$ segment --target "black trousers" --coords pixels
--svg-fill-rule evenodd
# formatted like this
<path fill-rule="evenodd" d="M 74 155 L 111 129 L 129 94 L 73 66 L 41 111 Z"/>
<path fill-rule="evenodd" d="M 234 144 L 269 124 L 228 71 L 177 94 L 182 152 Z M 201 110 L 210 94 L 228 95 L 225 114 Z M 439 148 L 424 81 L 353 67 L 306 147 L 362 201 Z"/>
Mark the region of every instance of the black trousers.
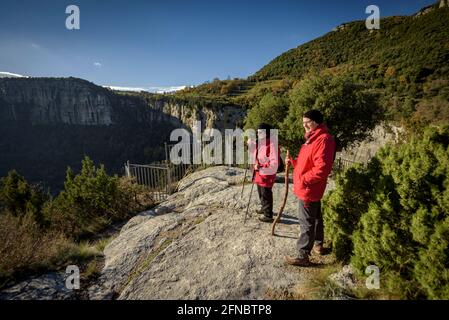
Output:
<path fill-rule="evenodd" d="M 323 219 L 321 211 L 321 202 L 308 202 L 308 206 L 306 208 L 303 200 L 299 200 L 299 213 L 300 235 L 297 244 L 299 252 L 299 258 L 303 258 L 307 255 L 309 255 L 315 243 L 316 244 L 322 244 L 324 239 L 324 230 Z"/>
<path fill-rule="evenodd" d="M 261 209 L 264 215 L 271 218 L 273 217 L 273 197 L 272 188 L 262 187 L 258 185 L 257 186 L 259 198 L 261 202 Z"/>

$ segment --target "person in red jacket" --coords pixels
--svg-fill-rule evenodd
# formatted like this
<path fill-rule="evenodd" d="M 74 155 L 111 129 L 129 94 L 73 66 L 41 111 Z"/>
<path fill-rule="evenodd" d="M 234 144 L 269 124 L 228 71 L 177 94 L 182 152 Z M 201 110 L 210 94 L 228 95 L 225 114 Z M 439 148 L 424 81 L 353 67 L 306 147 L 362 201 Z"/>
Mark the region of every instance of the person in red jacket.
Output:
<path fill-rule="evenodd" d="M 273 197 L 272 188 L 275 182 L 278 163 L 279 147 L 277 152 L 270 152 L 275 149 L 276 142 L 271 139 L 271 131 L 273 128 L 267 124 L 263 123 L 258 127 L 257 136 L 257 143 L 253 141 L 249 141 L 250 146 L 250 150 L 253 150 L 255 162 L 254 167 L 253 181 L 257 186 L 258 193 L 261 204 L 261 209 L 256 212 L 262 215 L 259 220 L 263 222 L 273 222 Z"/>
<path fill-rule="evenodd" d="M 335 155 L 335 141 L 332 135 L 330 135 L 326 126 L 323 122 L 323 116 L 319 110 L 309 110 L 303 116 L 303 126 L 306 132 L 305 137 L 306 141 L 300 149 L 297 159 L 290 158 L 286 159 L 294 168 L 293 176 L 294 186 L 294 193 L 299 199 L 299 213 L 300 235 L 297 243 L 298 249 L 298 255 L 294 257 L 285 256 L 285 259 L 288 264 L 300 266 L 310 266 L 309 257 L 312 249 L 319 254 L 325 253 L 323 247 L 324 233 L 323 220 L 321 210 L 321 202 L 326 186 L 328 177 L 331 172 Z"/>

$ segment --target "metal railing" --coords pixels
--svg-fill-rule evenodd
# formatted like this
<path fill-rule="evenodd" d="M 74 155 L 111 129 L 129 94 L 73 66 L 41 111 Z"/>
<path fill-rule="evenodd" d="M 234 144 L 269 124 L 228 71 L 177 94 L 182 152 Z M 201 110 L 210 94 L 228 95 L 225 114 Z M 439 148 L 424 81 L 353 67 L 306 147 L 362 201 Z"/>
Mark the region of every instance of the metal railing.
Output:
<path fill-rule="evenodd" d="M 178 182 L 190 173 L 213 166 L 213 164 L 203 164 L 205 163 L 198 164 L 194 164 L 193 157 L 193 152 L 191 152 L 190 158 L 188 163 L 173 164 L 170 160 L 170 153 L 172 149 L 177 143 L 169 144 L 165 143 L 166 160 L 167 166 L 170 170 L 171 182 L 174 184 Z M 192 144 L 188 144 L 188 148 L 192 148 Z"/>
<path fill-rule="evenodd" d="M 337 173 L 341 172 L 357 164 L 366 165 L 366 163 L 360 162 L 355 161 L 339 157 L 335 159 L 333 166 L 333 171 Z"/>
<path fill-rule="evenodd" d="M 142 165 L 136 164 L 132 164 L 128 161 L 125 165 L 125 174 L 127 177 L 131 177 L 135 178 L 137 183 L 144 186 L 148 187 L 152 194 L 155 201 L 160 202 L 166 199 L 168 195 L 172 192 L 170 188 L 171 184 L 171 180 L 169 167 L 159 164 Z"/>
<path fill-rule="evenodd" d="M 158 202 L 165 200 L 168 196 L 177 190 L 177 186 L 179 181 L 189 174 L 197 170 L 204 169 L 214 165 L 200 164 L 192 164 L 192 158 L 190 163 L 173 164 L 169 159 L 170 152 L 175 144 L 165 144 L 166 161 L 143 165 L 139 164 L 132 164 L 128 161 L 125 165 L 125 175 L 128 177 L 133 177 L 139 185 L 142 185 L 148 187 L 154 198 Z"/>

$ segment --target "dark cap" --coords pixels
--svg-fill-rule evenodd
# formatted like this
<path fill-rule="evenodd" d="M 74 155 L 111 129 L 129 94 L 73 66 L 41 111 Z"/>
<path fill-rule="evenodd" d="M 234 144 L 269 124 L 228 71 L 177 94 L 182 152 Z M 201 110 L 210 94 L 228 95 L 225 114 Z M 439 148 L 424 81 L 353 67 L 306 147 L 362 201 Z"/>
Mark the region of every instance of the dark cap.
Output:
<path fill-rule="evenodd" d="M 260 130 L 271 130 L 272 128 L 269 124 L 265 123 L 261 123 L 258 127 L 257 129 Z"/>
<path fill-rule="evenodd" d="M 323 114 L 319 111 L 315 109 L 314 110 L 310 110 L 304 113 L 303 117 L 306 118 L 310 119 L 310 120 L 314 121 L 318 124 L 322 124 L 324 120 L 323 118 Z"/>

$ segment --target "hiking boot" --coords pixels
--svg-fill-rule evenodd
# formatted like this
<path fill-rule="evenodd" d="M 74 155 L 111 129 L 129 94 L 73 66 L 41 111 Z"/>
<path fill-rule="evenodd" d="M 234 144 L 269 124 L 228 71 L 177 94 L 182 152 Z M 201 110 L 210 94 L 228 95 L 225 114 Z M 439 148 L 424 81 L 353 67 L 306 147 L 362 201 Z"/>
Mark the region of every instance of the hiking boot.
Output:
<path fill-rule="evenodd" d="M 319 255 L 325 255 L 326 251 L 322 244 L 316 244 L 318 245 L 314 245 L 313 250 L 313 252 Z"/>
<path fill-rule="evenodd" d="M 265 215 L 265 211 L 261 210 L 256 210 L 256 213 L 261 215 Z M 277 213 L 274 213 L 273 211 L 272 216 L 277 216 Z"/>
<path fill-rule="evenodd" d="M 259 221 L 264 222 L 270 223 L 274 221 L 274 219 L 272 217 L 262 216 L 260 218 L 259 216 Z"/>
<path fill-rule="evenodd" d="M 295 257 L 285 256 L 285 262 L 290 265 L 302 267 L 307 267 L 312 266 L 312 263 L 310 261 L 308 256 L 306 256 L 303 258 Z"/>

